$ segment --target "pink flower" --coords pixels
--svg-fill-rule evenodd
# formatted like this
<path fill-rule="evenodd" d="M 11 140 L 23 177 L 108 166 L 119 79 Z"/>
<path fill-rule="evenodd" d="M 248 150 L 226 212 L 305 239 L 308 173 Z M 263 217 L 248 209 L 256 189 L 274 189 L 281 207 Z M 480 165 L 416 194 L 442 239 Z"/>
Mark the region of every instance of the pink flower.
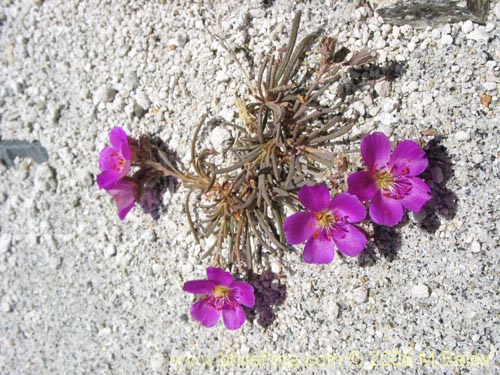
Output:
<path fill-rule="evenodd" d="M 302 187 L 298 194 L 300 201 L 308 211 L 295 213 L 286 219 L 283 225 L 287 241 L 291 244 L 298 244 L 307 240 L 302 257 L 306 263 L 324 264 L 332 261 L 334 257 L 334 244 L 343 253 L 349 256 L 356 256 L 364 249 L 367 239 L 363 232 L 351 223 L 361 222 L 366 216 L 366 209 L 356 196 L 345 193 L 337 194 L 332 200 L 326 185 L 306 186 Z"/>
<path fill-rule="evenodd" d="M 106 189 L 123 177 L 126 176 L 130 169 L 132 153 L 129 145 L 127 136 L 125 132 L 122 128 L 116 127 L 110 133 L 109 137 L 112 146 L 107 146 L 101 151 L 99 159 L 99 165 L 102 172 L 97 177 L 97 181 L 99 188 Z"/>
<path fill-rule="evenodd" d="M 135 196 L 137 189 L 137 184 L 133 181 L 127 178 L 123 178 L 114 183 L 106 189 L 110 195 L 114 198 L 118 209 L 118 216 L 122 221 L 128 213 L 133 207 L 135 203 Z"/>
<path fill-rule="evenodd" d="M 248 283 L 240 281 L 235 281 L 232 275 L 220 268 L 208 267 L 207 272 L 208 280 L 195 280 L 186 282 L 183 287 L 183 291 L 196 294 L 208 294 L 206 297 L 200 300 L 193 305 L 190 312 L 192 317 L 206 327 L 210 327 L 214 326 L 222 315 L 225 326 L 231 330 L 239 329 L 245 321 L 245 314 L 240 304 L 250 307 L 254 306 L 255 300 L 253 287 Z"/>
<path fill-rule="evenodd" d="M 389 139 L 382 133 L 377 132 L 363 138 L 361 145 L 361 153 L 368 170 L 351 174 L 348 179 L 349 193 L 354 194 L 362 201 L 371 201 L 369 211 L 370 216 L 374 223 L 390 226 L 394 226 L 402 220 L 403 214 L 403 207 L 411 211 L 418 212 L 431 199 L 430 188 L 424 181 L 416 176 L 422 173 L 428 167 L 428 161 L 425 156 L 425 152 L 414 141 L 406 140 L 399 143 L 391 154 L 391 147 Z"/>

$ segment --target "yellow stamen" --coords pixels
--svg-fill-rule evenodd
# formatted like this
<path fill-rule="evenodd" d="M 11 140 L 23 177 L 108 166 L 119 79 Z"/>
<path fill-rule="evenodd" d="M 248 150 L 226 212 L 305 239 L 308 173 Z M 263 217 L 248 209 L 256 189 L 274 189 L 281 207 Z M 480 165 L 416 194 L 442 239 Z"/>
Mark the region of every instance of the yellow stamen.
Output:
<path fill-rule="evenodd" d="M 328 210 L 318 212 L 315 217 L 317 224 L 317 226 L 321 229 L 327 229 L 331 228 L 335 221 L 334 215 Z"/>
<path fill-rule="evenodd" d="M 225 286 L 219 285 L 215 287 L 213 291 L 213 295 L 217 298 L 228 298 L 230 295 L 231 294 L 230 289 Z"/>

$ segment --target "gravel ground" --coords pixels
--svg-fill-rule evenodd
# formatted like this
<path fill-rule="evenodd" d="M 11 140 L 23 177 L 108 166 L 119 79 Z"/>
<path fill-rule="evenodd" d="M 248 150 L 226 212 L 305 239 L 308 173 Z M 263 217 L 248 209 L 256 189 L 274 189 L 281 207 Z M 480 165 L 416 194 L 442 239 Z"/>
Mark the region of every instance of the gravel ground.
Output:
<path fill-rule="evenodd" d="M 251 373 L 500 374 L 499 192 L 500 178 L 499 152 L 500 2 L 493 5 L 486 26 L 466 22 L 433 25 L 424 29 L 386 24 L 361 1 L 340 0 L 224 2 L 156 1 L 0 1 L 0 137 L 39 142 L 48 151 L 48 162 L 40 163 L 18 157 L 12 167 L 0 166 L 0 374 L 147 374 Z M 252 72 L 270 48 L 285 45 L 294 13 L 303 10 L 300 36 L 317 31 L 319 36 L 336 36 L 341 44 L 354 51 L 367 47 L 379 54 L 375 65 L 346 74 L 342 85 L 348 114 L 358 112 L 361 120 L 345 141 L 346 148 L 358 149 L 360 136 L 376 130 L 385 132 L 395 142 L 408 138 L 420 141 L 428 151 L 431 164 L 425 176 L 435 195 L 422 214 L 408 216 L 403 224 L 393 229 L 375 228 L 375 239 L 358 259 L 337 257 L 332 264 L 317 266 L 303 264 L 300 245 L 279 259 L 270 258 L 260 285 L 269 286 L 257 318 L 236 332 L 227 331 L 221 323 L 209 330 L 188 317 L 193 296 L 180 291 L 185 281 L 204 277 L 206 262 L 198 258 L 204 246 L 196 245 L 189 231 L 183 209 L 184 189 L 164 195 L 164 211 L 156 221 L 137 207 L 120 223 L 112 200 L 95 186 L 98 153 L 107 143 L 109 129 L 122 125 L 133 137 L 150 131 L 165 140 L 185 166 L 189 164 L 189 144 L 193 130 L 203 113 L 239 122 L 233 96 L 247 94 L 243 76 L 224 49 L 209 34 L 204 25 L 233 44 L 244 66 Z M 338 86 L 326 94 L 326 101 L 338 100 Z"/>

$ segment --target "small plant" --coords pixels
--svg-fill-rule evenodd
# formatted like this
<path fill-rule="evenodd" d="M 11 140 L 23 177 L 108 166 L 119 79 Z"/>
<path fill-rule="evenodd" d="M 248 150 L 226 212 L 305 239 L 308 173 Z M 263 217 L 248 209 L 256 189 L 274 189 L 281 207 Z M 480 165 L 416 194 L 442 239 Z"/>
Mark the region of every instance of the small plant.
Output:
<path fill-rule="evenodd" d="M 346 47 L 338 48 L 336 39 L 328 37 L 319 42 L 317 67 L 309 79 L 296 79 L 304 53 L 313 43 L 314 37 L 311 33 L 297 43 L 300 12 L 294 18 L 289 42 L 286 48 L 265 58 L 254 79 L 243 69 L 235 54 L 223 39 L 219 38 L 243 72 L 251 95 L 249 99 L 237 99 L 237 106 L 242 124 L 222 123 L 237 133 L 236 142 L 225 152 L 225 166 L 216 165 L 214 150 L 199 150 L 199 135 L 206 118 L 201 120 L 194 131 L 191 147 L 192 172 L 181 172 L 170 159 L 167 151 L 146 135 L 137 140 L 126 136 L 122 129 L 114 128 L 110 135 L 111 146 L 103 149 L 99 161 L 102 172 L 97 178 L 99 187 L 107 190 L 116 201 L 120 219 L 124 218 L 136 202 L 148 200 L 148 192 L 169 178 L 176 178 L 188 187 L 185 203 L 188 223 L 197 242 L 214 235 L 216 239 L 201 257 L 211 256 L 211 266 L 207 270 L 208 280 L 189 281 L 183 286 L 186 292 L 208 295 L 193 306 L 191 316 L 206 326 L 214 326 L 222 313 L 227 329 L 237 329 L 244 323 L 244 316 L 240 304 L 251 307 L 254 303 L 253 288 L 245 282 L 233 280 L 233 276 L 222 269 L 235 267 L 239 273 L 249 275 L 258 268 L 260 246 L 274 252 L 288 251 L 288 244 L 299 244 L 307 240 L 302 258 L 308 263 L 330 263 L 334 257 L 334 244 L 344 255 L 355 256 L 365 248 L 368 235 L 355 223 L 361 223 L 366 217 L 365 203 L 370 202 L 369 215 L 375 223 L 393 226 L 402 220 L 403 208 L 417 212 L 430 198 L 430 189 L 418 176 L 428 166 L 425 154 L 414 141 L 403 141 L 390 154 L 390 142 L 381 132 L 368 135 L 361 141 L 361 152 L 368 171 L 353 172 L 348 178 L 349 192 L 338 193 L 331 199 L 329 189 L 322 183 L 333 170 L 338 181 L 346 181 L 343 153 L 332 153 L 332 144 L 351 130 L 357 119 L 344 117 L 345 106 L 341 101 L 331 107 L 321 106 L 320 98 L 332 84 L 340 79 L 342 70 L 372 61 L 372 54 L 365 50 L 354 54 L 347 60 L 350 51 Z M 196 220 L 193 220 L 192 197 L 195 193 L 197 198 Z M 308 211 L 299 212 L 302 203 Z M 228 248 L 227 256 L 223 256 L 223 247 Z"/>

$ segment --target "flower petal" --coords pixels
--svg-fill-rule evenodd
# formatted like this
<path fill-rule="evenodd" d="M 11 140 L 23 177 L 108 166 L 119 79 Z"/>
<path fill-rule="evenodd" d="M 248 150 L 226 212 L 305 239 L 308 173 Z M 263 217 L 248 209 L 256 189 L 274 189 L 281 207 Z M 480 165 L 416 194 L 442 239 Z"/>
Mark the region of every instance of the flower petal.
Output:
<path fill-rule="evenodd" d="M 229 330 L 233 330 L 238 329 L 242 326 L 245 321 L 245 314 L 241 306 L 237 305 L 234 310 L 230 308 L 222 310 L 223 320 L 225 325 Z"/>
<path fill-rule="evenodd" d="M 401 220 L 403 216 L 403 208 L 400 200 L 391 199 L 384 196 L 379 191 L 374 197 L 370 205 L 369 212 L 371 218 L 373 222 L 377 224 L 391 226 L 398 224 Z"/>
<path fill-rule="evenodd" d="M 381 166 L 385 166 L 389 160 L 391 148 L 390 142 L 388 138 L 383 133 L 379 132 L 375 132 L 371 134 L 366 136 L 365 136 L 361 142 L 361 151 L 364 162 L 370 171 L 372 170 L 376 163 L 379 167 Z"/>
<path fill-rule="evenodd" d="M 333 213 L 348 218 L 348 222 L 352 223 L 359 222 L 365 219 L 366 215 L 366 210 L 365 206 L 361 203 L 357 197 L 348 193 L 340 193 L 335 196 L 332 200 L 330 204 L 330 208 Z"/>
<path fill-rule="evenodd" d="M 190 313 L 193 319 L 200 322 L 203 325 L 207 327 L 211 327 L 215 325 L 219 319 L 221 314 L 220 312 L 207 303 L 208 299 L 204 298 L 194 304 L 191 308 Z"/>
<path fill-rule="evenodd" d="M 313 186 L 305 185 L 302 187 L 298 193 L 299 200 L 305 208 L 311 211 L 316 212 L 322 211 L 327 209 L 329 204 L 330 198 L 330 194 L 328 188 L 322 184 L 318 184 Z"/>
<path fill-rule="evenodd" d="M 231 273 L 225 271 L 221 268 L 209 267 L 207 269 L 207 275 L 208 279 L 215 282 L 219 285 L 230 286 L 234 279 Z"/>
<path fill-rule="evenodd" d="M 348 189 L 349 193 L 355 195 L 362 201 L 366 201 L 370 200 L 374 196 L 378 189 L 376 182 L 369 172 L 363 171 L 352 173 L 348 178 Z"/>
<path fill-rule="evenodd" d="M 97 176 L 96 180 L 98 185 L 100 189 L 106 189 L 117 182 L 119 179 L 119 174 L 112 170 L 106 170 L 108 171 L 104 171 Z"/>
<path fill-rule="evenodd" d="M 364 233 L 354 225 L 346 224 L 345 228 L 348 232 L 344 232 L 345 236 L 335 236 L 335 231 L 333 235 L 335 243 L 341 252 L 345 254 L 352 257 L 357 255 L 364 249 L 366 245 L 367 239 Z"/>
<path fill-rule="evenodd" d="M 333 241 L 325 236 L 324 232 L 321 232 L 316 235 L 311 236 L 307 242 L 304 249 L 303 254 L 303 260 L 307 263 L 320 264 L 324 264 L 329 263 L 333 260 L 334 256 L 334 245 Z"/>
<path fill-rule="evenodd" d="M 106 171 L 112 169 L 115 163 L 116 156 L 114 154 L 118 153 L 117 152 L 115 148 L 108 146 L 107 146 L 100 152 L 99 159 L 99 166 L 102 171 Z"/>
<path fill-rule="evenodd" d="M 313 215 L 309 212 L 298 212 L 286 218 L 283 224 L 283 228 L 285 232 L 285 236 L 288 243 L 293 244 L 297 244 L 301 243 L 305 241 L 311 236 L 313 232 L 316 228 L 316 221 Z"/>
<path fill-rule="evenodd" d="M 129 146 L 128 145 L 128 139 L 127 135 L 124 130 L 120 127 L 116 127 L 111 130 L 109 137 L 111 143 L 115 149 L 121 151 L 126 160 L 130 160 L 131 155 Z"/>
<path fill-rule="evenodd" d="M 237 288 L 238 288 L 240 293 L 239 294 L 238 302 L 248 307 L 253 307 L 254 303 L 255 303 L 254 288 L 249 284 L 245 282 L 239 281 L 235 281 L 231 284 L 230 289 Z"/>
<path fill-rule="evenodd" d="M 184 284 L 183 289 L 185 291 L 189 293 L 199 294 L 203 294 L 210 293 L 216 285 L 217 284 L 212 281 L 208 280 L 191 280 L 193 281 L 188 281 Z"/>
<path fill-rule="evenodd" d="M 428 164 L 428 160 L 424 151 L 420 147 L 417 143 L 411 140 L 406 140 L 401 142 L 397 145 L 390 158 L 390 165 L 406 166 L 409 170 L 409 176 L 416 176 L 420 174 L 427 168 Z"/>
<path fill-rule="evenodd" d="M 412 187 L 408 195 L 404 197 L 401 201 L 402 205 L 407 209 L 415 212 L 419 212 L 426 203 L 432 198 L 431 194 L 431 190 L 429 186 L 421 179 L 417 177 L 410 178 Z"/>
<path fill-rule="evenodd" d="M 129 180 L 122 179 L 107 188 L 108 193 L 113 197 L 116 203 L 118 210 L 118 216 L 122 221 L 128 213 L 133 207 L 135 203 L 135 192 L 137 187 L 135 183 Z"/>

